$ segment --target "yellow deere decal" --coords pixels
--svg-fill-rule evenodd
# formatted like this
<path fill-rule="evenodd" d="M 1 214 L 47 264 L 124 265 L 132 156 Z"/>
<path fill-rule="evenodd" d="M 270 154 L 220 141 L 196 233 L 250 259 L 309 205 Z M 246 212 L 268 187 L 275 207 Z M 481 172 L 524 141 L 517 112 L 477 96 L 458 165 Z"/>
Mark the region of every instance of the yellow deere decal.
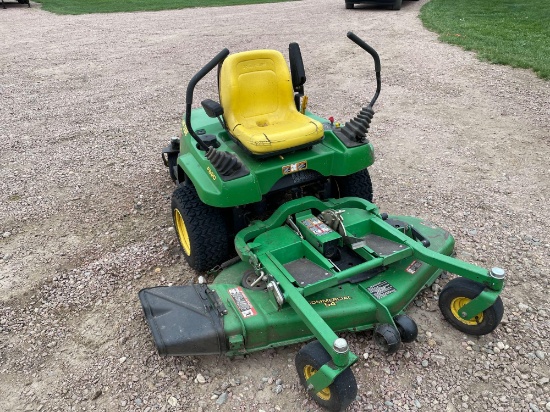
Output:
<path fill-rule="evenodd" d="M 293 173 L 307 169 L 307 161 L 302 161 L 288 165 L 286 165 L 282 167 L 282 171 L 283 175 L 287 175 Z"/>
<path fill-rule="evenodd" d="M 339 297 L 329 298 L 325 299 L 310 301 L 309 303 L 312 305 L 319 304 L 323 304 L 327 307 L 334 306 L 336 306 L 339 301 L 348 300 L 352 300 L 351 296 L 341 296 Z"/>
<path fill-rule="evenodd" d="M 183 137 L 189 133 L 185 122 L 185 119 L 182 119 L 181 128 L 181 132 Z"/>

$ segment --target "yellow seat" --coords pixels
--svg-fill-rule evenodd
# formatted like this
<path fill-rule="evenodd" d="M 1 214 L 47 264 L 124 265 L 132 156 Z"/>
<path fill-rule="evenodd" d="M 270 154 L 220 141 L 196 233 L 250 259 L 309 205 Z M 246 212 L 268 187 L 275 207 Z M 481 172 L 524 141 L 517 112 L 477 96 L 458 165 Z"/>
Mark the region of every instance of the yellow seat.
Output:
<path fill-rule="evenodd" d="M 222 64 L 219 77 L 220 101 L 224 111 L 224 120 L 229 131 L 247 150 L 256 155 L 264 155 L 291 150 L 293 148 L 308 146 L 323 138 L 324 132 L 322 124 L 302 114 L 296 109 L 290 73 L 283 55 L 276 50 L 255 50 L 229 55 Z"/>

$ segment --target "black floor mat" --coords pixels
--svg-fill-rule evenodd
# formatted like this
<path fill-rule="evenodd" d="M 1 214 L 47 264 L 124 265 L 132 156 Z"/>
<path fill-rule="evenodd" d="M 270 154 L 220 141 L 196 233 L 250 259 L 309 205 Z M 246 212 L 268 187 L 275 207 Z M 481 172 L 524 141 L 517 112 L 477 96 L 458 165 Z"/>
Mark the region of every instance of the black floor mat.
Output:
<path fill-rule="evenodd" d="M 301 288 L 309 285 L 331 277 L 332 273 L 328 271 L 316 264 L 305 258 L 301 258 L 284 265 L 285 269 L 289 272 L 298 283 Z M 343 271 L 364 262 L 364 259 L 359 256 L 356 252 L 346 247 L 338 247 L 340 258 L 332 263 L 339 269 L 335 271 Z M 358 283 L 371 278 L 384 271 L 386 268 L 380 267 L 368 271 L 362 272 L 340 282 Z M 395 242 L 391 242 L 395 246 Z"/>

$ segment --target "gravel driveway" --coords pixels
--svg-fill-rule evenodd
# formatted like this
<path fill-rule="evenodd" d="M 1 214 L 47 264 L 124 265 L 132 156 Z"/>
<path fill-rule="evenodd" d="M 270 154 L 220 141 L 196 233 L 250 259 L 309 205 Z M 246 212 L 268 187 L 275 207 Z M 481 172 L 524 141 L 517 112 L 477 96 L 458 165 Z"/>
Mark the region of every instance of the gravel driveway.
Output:
<path fill-rule="evenodd" d="M 457 257 L 486 267 L 501 266 L 508 271 L 508 284 L 503 294 L 506 318 L 493 334 L 479 338 L 465 336 L 447 325 L 437 309 L 437 286 L 421 295 L 408 311 L 421 328 L 418 340 L 388 358 L 376 349 L 368 332 L 346 337 L 361 360 L 353 367 L 360 388 L 350 411 L 550 411 L 550 323 L 549 288 L 550 244 L 550 83 L 537 78 L 532 72 L 479 62 L 473 54 L 437 41 L 437 36 L 423 28 L 417 16 L 424 1 L 404 3 L 399 13 L 373 8 L 345 10 L 343 0 L 306 0 L 286 3 L 145 13 L 72 16 L 58 16 L 41 11 L 38 5 L 0 9 L 0 103 L 2 119 L 0 125 L 0 410 L 203 411 L 317 411 L 299 385 L 293 362 L 298 346 L 266 351 L 241 359 L 212 357 L 158 358 L 136 295 L 143 286 L 190 283 L 196 278 L 183 261 L 170 223 L 169 200 L 173 187 L 160 158 L 160 150 L 178 130 L 188 79 L 224 46 L 235 52 L 253 48 L 287 49 L 289 41 L 301 43 L 308 81 L 306 85 L 311 111 L 346 122 L 374 92 L 373 66 L 369 56 L 344 37 L 350 29 L 371 44 L 381 55 L 383 86 L 370 135 L 378 156 L 371 172 L 375 187 L 375 200 L 384 212 L 419 215 L 450 230 L 457 239 Z M 210 75 L 195 94 L 196 102 L 215 95 L 215 78 Z"/>

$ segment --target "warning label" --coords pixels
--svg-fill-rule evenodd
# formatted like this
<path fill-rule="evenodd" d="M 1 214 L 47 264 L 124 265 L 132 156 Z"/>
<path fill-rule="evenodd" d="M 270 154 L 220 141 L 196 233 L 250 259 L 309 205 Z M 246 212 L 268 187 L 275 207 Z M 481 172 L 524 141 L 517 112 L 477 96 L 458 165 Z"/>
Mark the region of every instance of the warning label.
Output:
<path fill-rule="evenodd" d="M 415 260 L 406 268 L 406 272 L 411 274 L 415 274 L 422 265 L 424 263 Z"/>
<path fill-rule="evenodd" d="M 386 296 L 387 296 L 397 291 L 396 290 L 391 284 L 384 280 L 376 284 L 371 286 L 367 289 L 375 298 L 379 300 Z"/>
<path fill-rule="evenodd" d="M 236 287 L 238 288 L 233 288 L 228 290 L 228 292 L 233 299 L 238 309 L 243 317 L 244 318 L 255 316 L 257 312 L 248 299 L 241 287 Z"/>
<path fill-rule="evenodd" d="M 331 229 L 324 223 L 317 218 L 313 217 L 314 218 L 309 218 L 301 221 L 301 223 L 305 226 L 312 232 L 316 235 L 320 236 L 334 231 Z"/>
<path fill-rule="evenodd" d="M 302 161 L 288 165 L 286 165 L 282 167 L 282 171 L 283 175 L 287 175 L 293 173 L 307 169 L 307 161 Z"/>

